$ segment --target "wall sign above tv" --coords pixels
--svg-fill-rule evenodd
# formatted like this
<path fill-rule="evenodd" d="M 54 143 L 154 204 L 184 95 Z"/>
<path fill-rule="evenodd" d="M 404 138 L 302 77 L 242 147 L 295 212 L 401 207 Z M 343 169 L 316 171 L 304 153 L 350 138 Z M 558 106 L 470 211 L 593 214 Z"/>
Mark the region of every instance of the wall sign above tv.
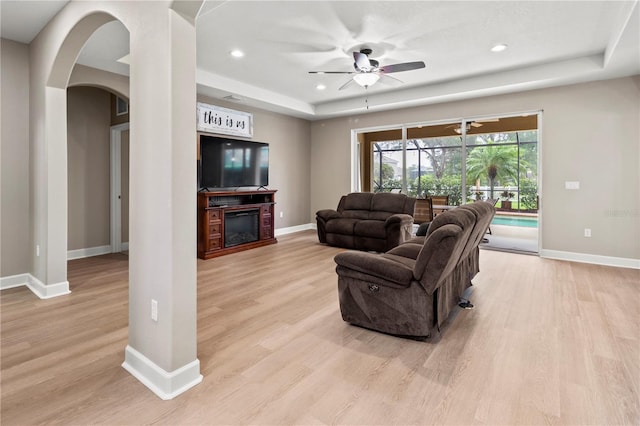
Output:
<path fill-rule="evenodd" d="M 198 102 L 197 105 L 197 130 L 205 132 L 225 134 L 247 137 L 253 137 L 253 114 L 234 110 Z"/>

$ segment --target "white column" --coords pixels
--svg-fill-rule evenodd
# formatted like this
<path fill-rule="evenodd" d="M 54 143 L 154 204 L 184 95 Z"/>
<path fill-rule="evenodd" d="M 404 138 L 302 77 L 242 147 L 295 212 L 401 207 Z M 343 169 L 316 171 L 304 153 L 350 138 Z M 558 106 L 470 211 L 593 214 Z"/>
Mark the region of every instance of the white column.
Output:
<path fill-rule="evenodd" d="M 130 239 L 129 243 L 130 273 L 129 341 L 126 349 L 124 367 L 163 399 L 170 399 L 200 382 L 202 378 L 196 351 L 196 149 L 195 119 L 196 115 L 196 45 L 194 24 L 174 11 L 156 8 L 141 16 L 137 31 L 131 32 L 130 105 L 131 126 L 130 131 Z M 157 303 L 157 320 L 152 319 L 152 305 Z"/>

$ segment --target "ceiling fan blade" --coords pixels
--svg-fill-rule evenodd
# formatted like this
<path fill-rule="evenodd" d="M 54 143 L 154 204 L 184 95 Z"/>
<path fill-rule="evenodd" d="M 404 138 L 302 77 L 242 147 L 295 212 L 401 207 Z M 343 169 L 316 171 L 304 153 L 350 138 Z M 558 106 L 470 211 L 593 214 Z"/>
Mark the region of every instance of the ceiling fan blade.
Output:
<path fill-rule="evenodd" d="M 355 61 L 356 67 L 361 70 L 367 70 L 371 68 L 371 64 L 367 55 L 363 53 L 359 52 L 353 52 L 353 56 Z"/>
<path fill-rule="evenodd" d="M 356 72 L 350 71 L 310 71 L 307 73 L 314 74 L 353 74 Z"/>
<path fill-rule="evenodd" d="M 411 62 L 395 64 L 384 66 L 379 68 L 381 72 L 388 73 L 392 73 L 413 70 L 423 68 L 425 67 L 425 63 L 421 61 Z"/>
<path fill-rule="evenodd" d="M 338 88 L 338 90 L 342 90 L 350 86 L 354 81 L 351 77 L 348 81 Z"/>
<path fill-rule="evenodd" d="M 389 85 L 393 86 L 397 86 L 404 83 L 403 81 L 399 79 L 392 76 L 380 73 L 380 77 L 379 82 Z"/>

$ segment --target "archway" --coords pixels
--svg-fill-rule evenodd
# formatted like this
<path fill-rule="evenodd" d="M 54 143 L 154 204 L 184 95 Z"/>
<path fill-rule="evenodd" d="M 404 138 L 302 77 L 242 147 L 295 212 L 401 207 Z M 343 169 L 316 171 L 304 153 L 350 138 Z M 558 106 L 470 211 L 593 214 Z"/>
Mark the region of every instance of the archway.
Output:
<path fill-rule="evenodd" d="M 115 110 L 116 96 L 113 92 L 97 85 L 69 85 L 67 92 L 68 221 L 68 260 L 113 253 L 119 253 L 128 247 L 128 185 L 129 125 L 128 114 L 117 115 Z M 70 290 L 73 291 L 74 282 L 69 280 Z"/>
<path fill-rule="evenodd" d="M 70 259 L 87 255 L 103 254 L 108 252 L 117 253 L 128 250 L 128 170 L 129 114 L 128 110 L 123 114 L 119 114 L 116 110 L 117 99 L 122 99 L 128 108 L 129 99 L 129 78 L 126 76 L 96 69 L 84 65 L 76 64 L 73 69 L 68 86 L 68 90 L 78 87 L 88 87 L 100 89 L 111 94 L 112 102 L 109 107 L 111 111 L 109 135 L 100 135 L 104 138 L 110 139 L 110 153 L 111 161 L 109 165 L 110 171 L 110 195 L 109 206 L 106 212 L 109 216 L 109 230 L 110 236 L 103 246 L 99 246 L 94 249 L 80 251 L 77 255 L 73 250 L 73 243 L 69 241 Z M 69 202 L 70 208 L 69 217 L 73 214 L 71 210 L 72 203 L 71 198 Z M 70 239 L 73 233 L 69 228 Z M 69 116 L 69 122 L 74 121 Z M 73 195 L 69 194 L 69 199 Z"/>
<path fill-rule="evenodd" d="M 67 211 L 66 89 L 75 59 L 83 44 L 98 27 L 117 17 L 131 33 L 131 135 L 137 142 L 131 154 L 136 170 L 131 179 L 131 215 L 137 226 L 132 231 L 130 248 L 129 335 L 123 367 L 163 399 L 173 398 L 201 381 L 196 351 L 196 224 L 192 212 L 195 201 L 195 125 L 193 118 L 195 110 L 195 35 L 194 18 L 201 2 L 189 2 L 187 10 L 177 2 L 178 11 L 164 3 L 115 2 L 100 5 L 99 9 L 90 2 L 70 2 L 47 26 L 32 44 L 32 66 L 31 141 L 34 157 L 35 172 L 32 196 L 34 211 L 33 235 L 35 244 L 43 248 L 33 260 L 33 274 L 41 283 L 45 298 L 68 293 L 66 277 Z M 159 308 L 156 321 L 149 318 L 151 302 Z"/>

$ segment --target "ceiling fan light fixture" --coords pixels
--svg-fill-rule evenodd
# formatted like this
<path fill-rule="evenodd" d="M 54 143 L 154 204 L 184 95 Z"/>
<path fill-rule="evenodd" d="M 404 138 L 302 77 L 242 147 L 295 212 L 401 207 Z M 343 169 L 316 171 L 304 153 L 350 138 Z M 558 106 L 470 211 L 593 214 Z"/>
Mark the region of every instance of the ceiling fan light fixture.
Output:
<path fill-rule="evenodd" d="M 371 86 L 376 83 L 379 79 L 380 77 L 378 74 L 374 73 L 360 73 L 355 75 L 354 74 L 353 79 L 356 83 L 365 88 Z"/>

